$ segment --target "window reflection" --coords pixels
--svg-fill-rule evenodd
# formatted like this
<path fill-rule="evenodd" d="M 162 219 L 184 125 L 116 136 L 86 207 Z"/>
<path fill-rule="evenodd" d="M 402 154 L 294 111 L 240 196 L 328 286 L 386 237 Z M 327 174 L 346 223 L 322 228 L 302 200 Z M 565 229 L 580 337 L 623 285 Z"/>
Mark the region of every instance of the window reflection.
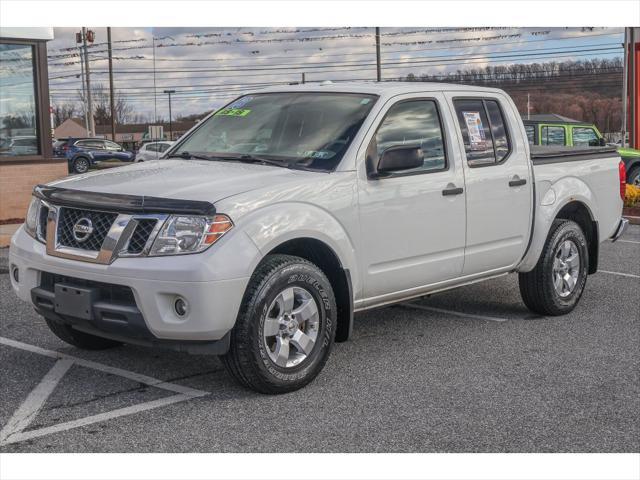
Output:
<path fill-rule="evenodd" d="M 541 145 L 556 145 L 565 146 L 565 128 L 561 126 L 543 126 L 541 134 L 542 134 L 542 138 Z"/>
<path fill-rule="evenodd" d="M 599 138 L 595 132 L 593 128 L 583 127 L 573 127 L 573 146 L 599 146 Z"/>
<path fill-rule="evenodd" d="M 29 45 L 0 43 L 0 156 L 26 156 L 39 154 L 39 146 L 36 117 L 37 113 L 36 102 L 33 56 L 33 47 Z"/>
<path fill-rule="evenodd" d="M 423 166 L 416 169 L 403 171 L 403 173 L 418 171 L 440 170 L 446 167 L 443 137 L 437 108 L 434 101 L 424 100 L 402 102 L 395 105 L 391 108 L 377 131 L 375 139 L 378 159 L 384 151 L 391 147 L 400 145 L 419 146 L 422 150 L 424 157 Z"/>

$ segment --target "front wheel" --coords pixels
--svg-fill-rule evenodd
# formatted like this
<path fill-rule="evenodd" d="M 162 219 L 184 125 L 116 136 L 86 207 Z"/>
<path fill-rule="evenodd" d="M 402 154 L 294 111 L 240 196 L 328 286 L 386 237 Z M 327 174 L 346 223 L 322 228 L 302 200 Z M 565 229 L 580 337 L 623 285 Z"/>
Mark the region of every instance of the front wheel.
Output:
<path fill-rule="evenodd" d="M 73 163 L 73 171 L 76 173 L 81 174 L 86 173 L 89 169 L 89 162 L 87 158 L 83 157 L 78 157 L 80 158 L 75 159 Z"/>
<path fill-rule="evenodd" d="M 588 251 L 586 239 L 580 225 L 570 220 L 557 219 L 553 223 L 543 250 L 536 266 L 532 271 L 519 274 L 519 285 L 522 298 L 526 306 L 534 312 L 544 315 L 558 316 L 571 312 L 577 304 L 585 288 L 588 271 Z"/>
<path fill-rule="evenodd" d="M 305 386 L 317 376 L 327 361 L 335 335 L 336 323 L 336 303 L 331 285 L 324 273 L 315 265 L 299 257 L 287 255 L 269 255 L 263 260 L 250 280 L 236 323 L 231 334 L 230 350 L 221 360 L 229 373 L 242 384 L 258 392 L 272 394 L 291 392 Z"/>

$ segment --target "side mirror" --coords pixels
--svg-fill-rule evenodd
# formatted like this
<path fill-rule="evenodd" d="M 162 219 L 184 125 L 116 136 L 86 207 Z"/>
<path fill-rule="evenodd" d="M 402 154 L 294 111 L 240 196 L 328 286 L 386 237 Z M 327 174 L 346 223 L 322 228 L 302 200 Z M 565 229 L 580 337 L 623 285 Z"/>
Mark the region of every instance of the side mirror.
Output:
<path fill-rule="evenodd" d="M 606 146 L 606 140 L 603 138 L 599 138 L 599 146 Z"/>
<path fill-rule="evenodd" d="M 377 170 L 370 176 L 376 178 L 389 173 L 417 168 L 422 166 L 424 162 L 424 155 L 421 148 L 415 145 L 400 145 L 390 147 L 383 152 L 378 163 Z"/>

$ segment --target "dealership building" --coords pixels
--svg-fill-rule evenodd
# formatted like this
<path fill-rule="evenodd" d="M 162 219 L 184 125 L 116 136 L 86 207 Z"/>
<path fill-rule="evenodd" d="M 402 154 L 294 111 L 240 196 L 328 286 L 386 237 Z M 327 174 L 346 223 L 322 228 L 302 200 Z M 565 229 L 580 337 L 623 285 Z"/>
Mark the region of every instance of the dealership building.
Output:
<path fill-rule="evenodd" d="M 0 246 L 6 246 L 12 234 L 24 217 L 34 185 L 48 182 L 67 175 L 67 161 L 53 158 L 52 151 L 47 59 L 47 41 L 53 39 L 53 28 L 2 28 L 0 30 Z"/>

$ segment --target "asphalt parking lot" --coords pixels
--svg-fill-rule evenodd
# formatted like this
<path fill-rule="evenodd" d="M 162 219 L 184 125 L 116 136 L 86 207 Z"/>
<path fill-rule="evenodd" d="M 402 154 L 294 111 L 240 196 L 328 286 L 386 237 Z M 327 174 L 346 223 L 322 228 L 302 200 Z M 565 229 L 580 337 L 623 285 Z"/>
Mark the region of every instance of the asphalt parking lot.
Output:
<path fill-rule="evenodd" d="M 280 396 L 263 396 L 237 387 L 215 358 L 128 346 L 100 352 L 86 352 L 68 346 L 56 338 L 28 305 L 19 301 L 11 291 L 6 265 L 7 249 L 0 251 L 0 427 L 0 451 L 7 452 L 634 452 L 640 451 L 640 226 L 631 226 L 619 243 L 602 245 L 600 272 L 590 277 L 579 307 L 567 317 L 547 318 L 531 314 L 520 301 L 516 276 L 512 275 L 425 298 L 408 305 L 390 307 L 357 315 L 353 340 L 336 346 L 326 368 L 312 384 L 300 391 Z"/>

